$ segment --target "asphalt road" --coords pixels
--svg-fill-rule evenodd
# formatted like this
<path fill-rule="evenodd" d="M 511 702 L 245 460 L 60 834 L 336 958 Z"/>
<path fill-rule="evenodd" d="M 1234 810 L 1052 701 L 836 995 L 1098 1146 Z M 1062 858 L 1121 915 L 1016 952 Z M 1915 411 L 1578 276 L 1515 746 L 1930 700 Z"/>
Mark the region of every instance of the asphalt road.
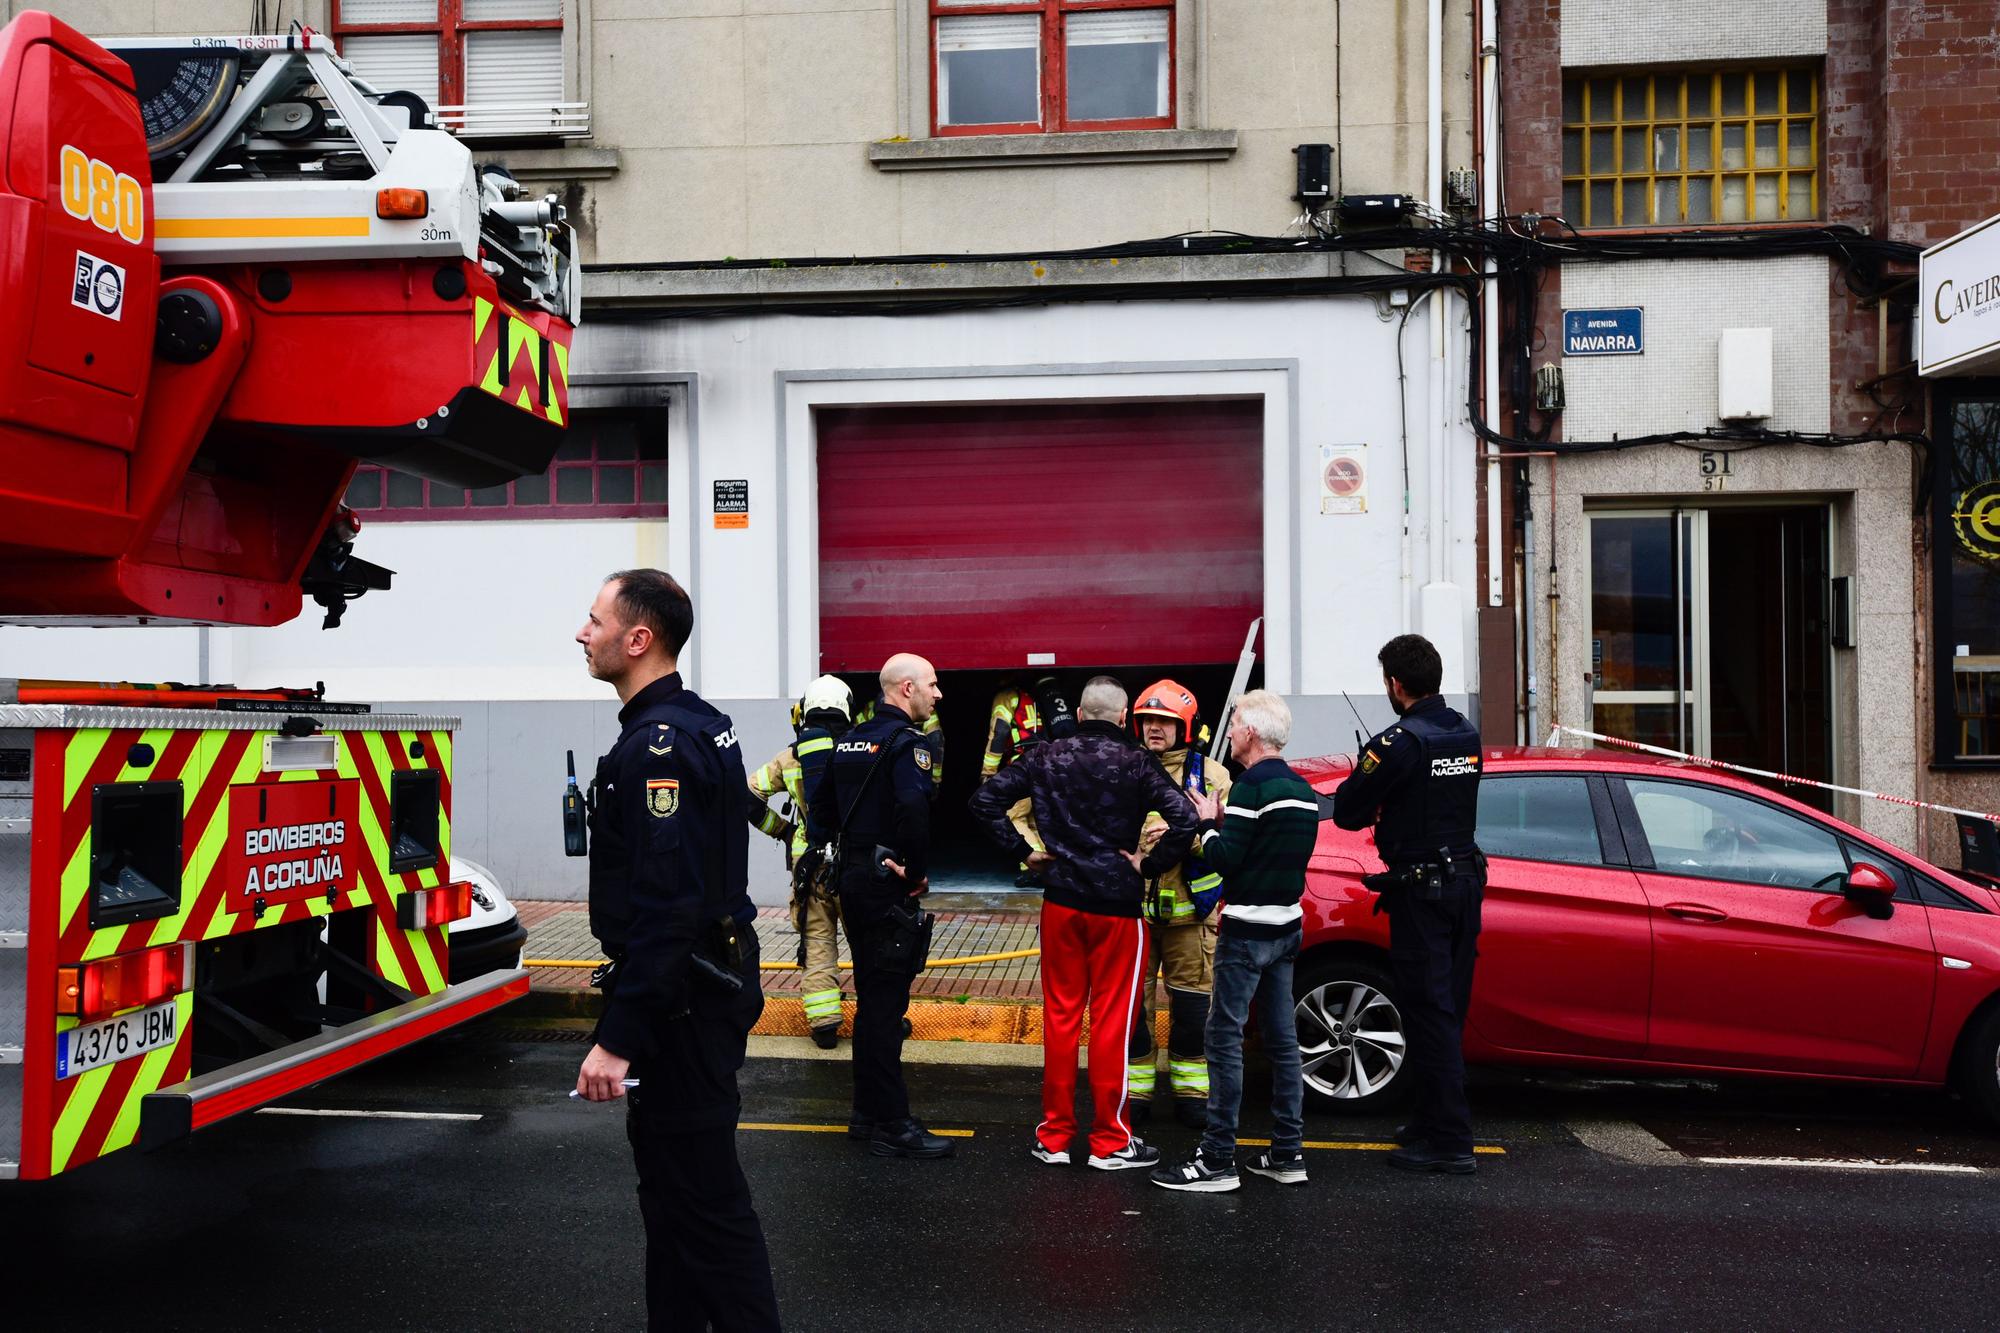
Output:
<path fill-rule="evenodd" d="M 1311 1185 L 1292 1190 L 1252 1176 L 1231 1195 L 1171 1195 L 1134 1174 L 1044 1167 L 1026 1153 L 1039 1095 L 1035 1068 L 937 1064 L 912 1068 L 915 1099 L 935 1127 L 970 1131 L 953 1162 L 875 1160 L 839 1133 L 746 1129 L 739 1141 L 770 1239 L 786 1325 L 795 1330 L 1521 1328 L 1992 1328 L 2000 1298 L 2000 1139 L 1941 1096 L 1484 1077 L 1475 1091 L 1483 1165 L 1476 1179 L 1403 1178 L 1372 1149 L 1311 1149 Z M 641 1327 L 640 1232 L 620 1112 L 567 1100 L 582 1045 L 540 1039 L 502 1016 L 290 1099 L 288 1111 L 387 1111 L 468 1118 L 422 1119 L 263 1113 L 240 1117 L 159 1155 L 124 1154 L 54 1182 L 0 1185 L 0 1322 L 13 1329 L 251 1329 L 591 1330 Z M 838 1059 L 754 1058 L 746 1072 L 746 1123 L 843 1126 L 849 1069 Z M 1308 1115 L 1309 1142 L 1362 1144 L 1385 1135 L 1387 1123 Z M 1190 1148 L 1192 1134 L 1170 1123 L 1155 1130 L 1169 1156 Z M 1259 1107 L 1246 1115 L 1246 1135 L 1269 1124 Z"/>

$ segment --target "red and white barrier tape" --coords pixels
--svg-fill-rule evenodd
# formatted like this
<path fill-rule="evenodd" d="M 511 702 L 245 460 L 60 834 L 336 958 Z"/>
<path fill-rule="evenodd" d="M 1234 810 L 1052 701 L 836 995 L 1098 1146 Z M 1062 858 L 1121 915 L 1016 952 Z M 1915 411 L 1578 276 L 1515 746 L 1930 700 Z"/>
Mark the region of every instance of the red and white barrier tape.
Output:
<path fill-rule="evenodd" d="M 1639 751 L 1703 766 L 1754 776 L 1792 785 L 1805 786 L 1882 801 L 1905 807 L 1973 817 L 2000 824 L 2000 814 L 1966 809 L 1740 765 L 1557 724 L 1550 734 L 1548 745 L 1555 748 L 1563 735 L 1585 738 L 1598 744 Z"/>

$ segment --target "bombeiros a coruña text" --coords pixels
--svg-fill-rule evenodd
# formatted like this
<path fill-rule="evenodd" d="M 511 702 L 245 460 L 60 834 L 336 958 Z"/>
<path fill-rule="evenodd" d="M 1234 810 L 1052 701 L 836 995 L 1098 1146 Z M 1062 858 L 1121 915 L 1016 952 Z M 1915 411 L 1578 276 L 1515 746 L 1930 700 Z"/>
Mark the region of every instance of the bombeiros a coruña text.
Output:
<path fill-rule="evenodd" d="M 347 836 L 344 818 L 316 822 L 245 830 L 243 852 L 248 857 L 264 857 L 286 852 L 305 852 L 310 854 L 246 868 L 245 893 L 268 893 L 286 889 L 336 883 L 344 878 L 343 851 Z"/>

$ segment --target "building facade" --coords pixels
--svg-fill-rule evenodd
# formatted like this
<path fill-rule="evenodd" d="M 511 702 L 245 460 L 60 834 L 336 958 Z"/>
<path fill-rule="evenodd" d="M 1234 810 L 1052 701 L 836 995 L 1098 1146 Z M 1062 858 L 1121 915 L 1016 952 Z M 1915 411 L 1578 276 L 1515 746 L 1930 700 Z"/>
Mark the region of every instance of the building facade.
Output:
<path fill-rule="evenodd" d="M 615 710 L 570 641 L 599 576 L 656 563 L 685 579 L 698 605 L 686 674 L 736 716 L 753 764 L 788 740 L 790 702 L 822 670 L 864 683 L 890 650 L 925 651 L 945 670 L 948 812 L 970 791 L 990 695 L 1011 677 L 1115 671 L 1135 686 L 1172 671 L 1216 710 L 1248 631 L 1259 621 L 1257 679 L 1293 701 L 1296 753 L 1341 749 L 1389 716 L 1373 651 L 1392 634 L 1419 629 L 1441 644 L 1449 696 L 1481 708 L 1478 449 L 1469 419 L 1473 303 L 1400 241 L 1369 252 L 1320 246 L 1329 196 L 1408 196 L 1387 211 L 1443 219 L 1475 213 L 1474 0 L 1409 3 L 868 0 L 836 7 L 800 0 L 339 0 L 270 7 L 161 3 L 51 5 L 90 34 L 242 30 L 246 12 L 330 30 L 366 79 L 420 93 L 480 153 L 566 203 L 586 242 L 585 318 L 570 371 L 575 427 L 549 474 L 470 494 L 365 466 L 348 497 L 365 522 L 361 553 L 398 571 L 395 590 L 358 602 L 337 634 L 304 620 L 276 630 L 0 631 L 0 674 L 311 682 L 340 697 L 461 714 L 456 844 L 524 893 L 579 894 L 580 865 L 562 859 L 555 812 L 564 752 L 599 753 L 615 732 Z M 1300 199 L 1300 172 L 1323 160 L 1326 180 Z"/>
<path fill-rule="evenodd" d="M 1985 538 L 1965 536 L 1962 499 L 1995 474 L 1995 381 L 1918 378 L 1911 333 L 1918 295 L 1914 254 L 2000 211 L 1988 168 L 2000 146 L 2000 11 L 1982 0 L 1755 0 L 1658 4 L 1644 25 L 1607 0 L 1501 5 L 1506 212 L 1542 215 L 1544 232 L 1574 240 L 1576 253 L 1551 267 L 1527 315 L 1537 372 L 1561 371 L 1562 408 L 1529 414 L 1552 456 L 1509 465 L 1526 483 L 1507 506 L 1515 569 L 1504 604 L 1484 611 L 1487 735 L 1543 733 L 1560 724 L 1883 793 L 1990 811 L 2000 795 L 1990 714 L 1994 569 Z M 1946 865 L 1959 865 L 1954 821 L 1885 801 L 1807 794 L 1807 798 Z M 1693 228 L 1737 237 L 1685 255 L 1648 239 Z M 1674 432 L 1708 437 L 1629 447 L 1634 438 Z M 1516 699 L 1513 719 L 1492 704 L 1503 689 Z"/>

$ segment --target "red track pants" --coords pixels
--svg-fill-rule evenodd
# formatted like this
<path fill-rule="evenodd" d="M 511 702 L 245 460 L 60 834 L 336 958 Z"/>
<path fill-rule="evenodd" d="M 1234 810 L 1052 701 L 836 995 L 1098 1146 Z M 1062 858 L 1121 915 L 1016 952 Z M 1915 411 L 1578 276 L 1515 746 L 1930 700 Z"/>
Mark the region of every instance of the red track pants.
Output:
<path fill-rule="evenodd" d="M 1093 1155 L 1104 1156 L 1123 1149 L 1133 1138 L 1128 1117 L 1127 1053 L 1132 1025 L 1138 1018 L 1138 984 L 1148 956 L 1147 928 L 1143 920 L 1078 911 L 1044 900 L 1041 919 L 1041 974 L 1044 1003 L 1044 1119 L 1035 1132 L 1042 1145 L 1052 1150 L 1068 1150 L 1077 1131 L 1075 1099 L 1080 1029 L 1086 1008 L 1090 1010 L 1089 1078 L 1095 1110 L 1088 1144 Z"/>

